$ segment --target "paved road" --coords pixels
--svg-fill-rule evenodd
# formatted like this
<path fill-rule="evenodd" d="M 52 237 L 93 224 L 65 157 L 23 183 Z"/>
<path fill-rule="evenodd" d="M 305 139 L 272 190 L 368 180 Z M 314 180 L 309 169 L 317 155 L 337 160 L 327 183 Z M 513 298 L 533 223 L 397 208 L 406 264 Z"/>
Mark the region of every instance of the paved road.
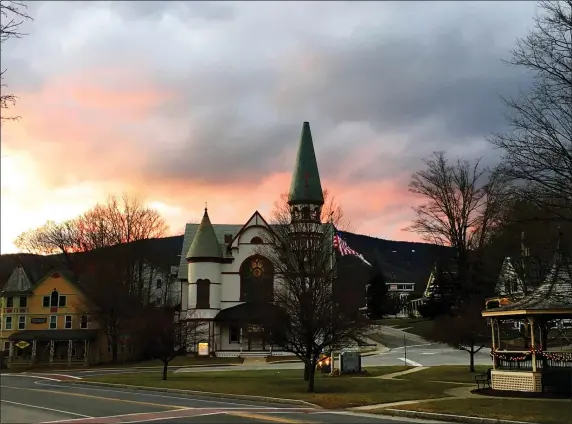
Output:
<path fill-rule="evenodd" d="M 366 424 L 394 424 L 398 422 L 421 423 L 439 423 L 435 421 L 409 420 L 364 414 L 330 411 L 309 407 L 194 396 L 187 396 L 149 391 L 136 391 L 125 389 L 112 389 L 63 383 L 45 378 L 12 374 L 2 374 L 0 378 L 0 423 L 68 423 L 72 424 L 95 423 L 102 424 L 150 422 L 159 423 L 262 423 L 267 422 L 291 424 L 318 423 L 347 424 L 351 423 Z"/>

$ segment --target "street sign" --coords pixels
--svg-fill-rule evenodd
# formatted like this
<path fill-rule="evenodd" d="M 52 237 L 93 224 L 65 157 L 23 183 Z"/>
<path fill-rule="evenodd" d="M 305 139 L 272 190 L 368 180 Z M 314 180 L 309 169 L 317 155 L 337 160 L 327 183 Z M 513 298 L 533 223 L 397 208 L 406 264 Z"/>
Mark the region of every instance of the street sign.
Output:
<path fill-rule="evenodd" d="M 25 341 L 21 341 L 15 344 L 15 345 L 21 349 L 25 349 L 27 347 L 31 345 L 27 342 Z"/>

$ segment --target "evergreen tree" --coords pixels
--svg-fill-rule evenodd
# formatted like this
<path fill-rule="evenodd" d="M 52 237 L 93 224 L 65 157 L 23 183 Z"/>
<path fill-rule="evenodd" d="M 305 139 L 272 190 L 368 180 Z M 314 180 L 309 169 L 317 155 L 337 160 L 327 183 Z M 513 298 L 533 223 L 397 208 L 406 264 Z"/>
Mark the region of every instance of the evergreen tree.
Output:
<path fill-rule="evenodd" d="M 388 288 L 386 284 L 386 279 L 381 271 L 376 271 L 375 273 L 368 282 L 366 291 L 367 305 L 367 312 L 370 319 L 379 319 L 385 314 L 386 300 L 388 296 Z"/>

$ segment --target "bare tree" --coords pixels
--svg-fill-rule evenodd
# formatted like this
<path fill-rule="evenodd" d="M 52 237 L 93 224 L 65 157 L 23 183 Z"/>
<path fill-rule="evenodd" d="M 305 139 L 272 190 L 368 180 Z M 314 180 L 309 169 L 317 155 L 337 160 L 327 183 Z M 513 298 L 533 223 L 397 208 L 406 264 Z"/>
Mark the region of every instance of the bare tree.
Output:
<path fill-rule="evenodd" d="M 512 128 L 508 132 L 496 135 L 489 141 L 504 151 L 502 170 L 505 176 L 513 182 L 525 200 L 535 204 L 552 213 L 555 217 L 571 221 L 570 210 L 572 206 L 572 0 L 564 1 L 545 1 L 539 2 L 542 13 L 535 18 L 535 27 L 526 38 L 520 40 L 508 63 L 531 71 L 535 77 L 530 90 L 517 99 L 503 99 L 510 111 L 507 118 Z"/>
<path fill-rule="evenodd" d="M 425 240 L 432 243 L 454 247 L 462 257 L 470 250 L 483 246 L 502 211 L 502 198 L 505 193 L 501 178 L 497 173 L 481 166 L 479 159 L 473 163 L 459 160 L 451 164 L 443 151 L 433 153 L 431 158 L 424 160 L 426 169 L 415 173 L 409 186 L 410 191 L 425 198 L 425 203 L 414 208 L 417 215 L 411 226 L 404 229 L 407 231 L 416 232 Z"/>
<path fill-rule="evenodd" d="M 162 361 L 163 366 L 162 373 L 162 379 L 167 381 L 168 366 L 171 361 L 178 356 L 185 354 L 190 346 L 194 346 L 193 342 L 195 338 L 208 337 L 208 325 L 205 325 L 206 321 L 202 320 L 195 313 L 191 313 L 185 320 L 180 320 L 176 318 L 175 310 L 171 307 L 167 306 L 159 307 L 147 308 L 144 317 L 143 336 L 145 352 Z"/>
<path fill-rule="evenodd" d="M 87 313 L 91 315 L 105 333 L 112 352 L 112 360 L 115 364 L 118 359 L 118 348 L 122 340 L 127 336 L 132 337 L 143 314 L 141 302 L 130 289 L 130 284 L 127 264 L 129 257 L 124 246 L 117 246 L 89 252 L 75 258 L 73 265 L 73 270 L 87 296 L 86 304 L 78 306 Z"/>
<path fill-rule="evenodd" d="M 20 32 L 20 26 L 24 21 L 32 19 L 26 12 L 27 7 L 25 3 L 21 1 L 2 0 L 0 3 L 0 44 L 3 44 L 10 39 L 23 37 L 24 34 Z M 14 94 L 5 94 L 3 92 L 0 96 L 0 111 L 15 105 L 17 98 Z M 0 117 L 1 120 L 17 120 L 18 116 L 10 117 L 6 117 L 3 113 Z M 6 69 L 0 70 L 0 79 L 3 80 Z M 2 90 L 7 84 L 1 84 Z"/>
<path fill-rule="evenodd" d="M 284 197 L 276 204 L 272 225 L 273 232 L 267 236 L 260 248 L 260 254 L 266 257 L 272 262 L 277 280 L 275 285 L 273 300 L 280 309 L 266 328 L 273 343 L 297 356 L 305 365 L 304 377 L 308 382 L 308 391 L 313 393 L 316 363 L 321 352 L 325 349 L 334 349 L 352 343 L 364 336 L 369 327 L 366 319 L 360 315 L 357 309 L 352 310 L 337 302 L 334 296 L 336 280 L 336 260 L 333 249 L 333 230 L 337 219 L 342 219 L 341 209 L 332 202 L 327 203 L 322 213 L 322 217 L 328 217 L 333 225 L 321 223 L 319 219 L 292 219 Z"/>
<path fill-rule="evenodd" d="M 490 330 L 481 314 L 483 302 L 475 299 L 469 304 L 467 304 L 462 308 L 457 309 L 454 314 L 448 314 L 437 317 L 434 323 L 432 332 L 429 336 L 430 340 L 448 344 L 460 350 L 464 350 L 469 354 L 470 360 L 469 372 L 475 372 L 475 363 L 474 356 L 490 342 Z"/>

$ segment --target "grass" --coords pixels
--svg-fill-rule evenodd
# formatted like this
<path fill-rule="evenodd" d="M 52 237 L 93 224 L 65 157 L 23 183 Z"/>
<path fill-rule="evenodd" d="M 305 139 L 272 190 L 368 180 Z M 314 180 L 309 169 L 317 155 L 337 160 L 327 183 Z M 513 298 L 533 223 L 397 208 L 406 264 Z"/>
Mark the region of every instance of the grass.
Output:
<path fill-rule="evenodd" d="M 412 381 L 437 381 L 475 384 L 475 376 L 482 373 L 485 373 L 490 366 L 482 365 L 476 365 L 475 368 L 476 372 L 474 373 L 469 372 L 469 366 L 435 366 L 402 376 L 400 378 Z"/>
<path fill-rule="evenodd" d="M 485 399 L 471 398 L 467 399 L 443 400 L 401 406 L 397 409 L 402 409 L 426 412 L 450 414 L 476 417 L 519 421 L 546 424 L 560 424 L 572 422 L 572 402 L 566 400 L 558 401 L 523 399 Z M 375 412 L 382 412 L 381 409 Z"/>
<path fill-rule="evenodd" d="M 178 366 L 201 365 L 212 365 L 239 364 L 243 362 L 243 358 L 235 357 L 219 357 L 211 358 L 213 357 L 178 356 L 169 362 L 169 366 Z M 123 364 L 122 366 L 144 367 L 147 366 L 161 366 L 164 364 L 159 360 L 152 360 L 148 361 L 145 361 L 127 364 Z"/>
<path fill-rule="evenodd" d="M 433 399 L 445 397 L 444 391 L 453 387 L 452 384 L 385 380 L 373 377 L 403 370 L 404 367 L 395 366 L 393 367 L 376 367 L 368 368 L 370 376 L 348 376 L 334 377 L 324 374 L 316 374 L 316 393 L 306 393 L 307 383 L 302 380 L 302 370 L 273 370 L 209 372 L 169 373 L 168 380 L 162 381 L 160 372 L 98 376 L 85 379 L 92 381 L 150 387 L 170 388 L 222 393 L 265 396 L 280 398 L 298 399 L 332 409 L 417 399 Z"/>
<path fill-rule="evenodd" d="M 421 337 L 427 338 L 431 334 L 433 327 L 433 321 L 422 318 L 411 318 L 385 318 L 377 321 L 378 324 L 382 325 L 391 326 L 397 329 L 400 329 L 412 334 L 417 335 Z"/>

